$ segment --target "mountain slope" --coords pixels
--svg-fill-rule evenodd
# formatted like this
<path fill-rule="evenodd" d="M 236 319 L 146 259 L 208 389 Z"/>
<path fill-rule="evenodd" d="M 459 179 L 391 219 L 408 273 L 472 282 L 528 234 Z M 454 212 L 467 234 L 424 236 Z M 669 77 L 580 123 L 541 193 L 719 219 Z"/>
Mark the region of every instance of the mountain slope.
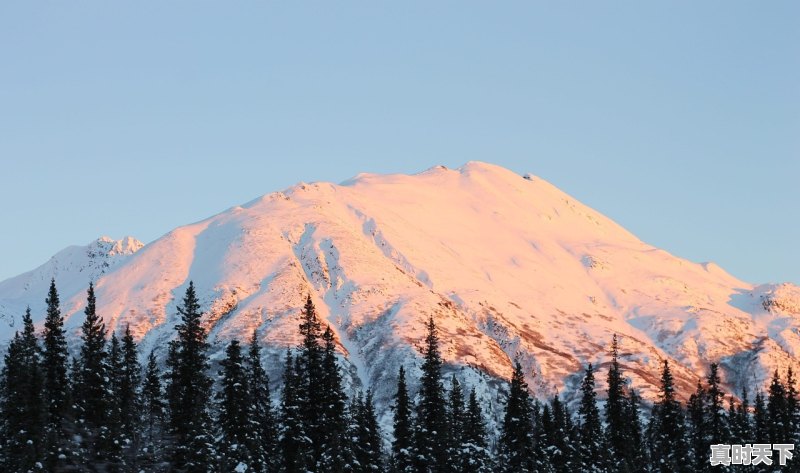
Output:
<path fill-rule="evenodd" d="M 793 285 L 757 286 L 736 279 L 714 264 L 694 264 L 646 244 L 610 220 L 533 175 L 523 177 L 493 165 L 471 162 L 456 170 L 437 167 L 416 175 L 360 175 L 340 185 L 325 183 L 299 184 L 285 191 L 269 194 L 200 222 L 178 228 L 142 248 L 131 239 L 93 263 L 62 266 L 60 256 L 36 270 L 0 283 L 0 338 L 8 339 L 14 331 L 9 322 L 19 318 L 28 303 L 41 321 L 47 282 L 55 276 L 73 337 L 81 323 L 85 286 L 95 280 L 99 311 L 110 328 L 122 331 L 127 324 L 143 342 L 143 352 L 162 351 L 178 319 L 175 308 L 190 280 L 194 280 L 205 310 L 216 357 L 230 338 L 246 339 L 254 329 L 272 349 L 267 351 L 272 380 L 280 379 L 280 351 L 297 342 L 298 312 L 309 292 L 321 314 L 337 333 L 349 383 L 374 385 L 377 402 L 385 406 L 394 388 L 393 382 L 376 384 L 377 380 L 394 379 L 400 363 L 416 373 L 425 319 L 434 315 L 441 330 L 447 364 L 498 409 L 497 394 L 510 374 L 513 358 L 521 359 L 536 395 L 573 391 L 585 362 L 607 363 L 605 351 L 614 332 L 620 335 L 625 370 L 646 397 L 653 395 L 661 358 L 671 359 L 679 389 L 688 394 L 710 361 L 720 361 L 730 390 L 762 384 L 774 368 L 796 364 L 800 353 L 800 290 Z M 64 250 L 83 256 L 83 249 Z"/>

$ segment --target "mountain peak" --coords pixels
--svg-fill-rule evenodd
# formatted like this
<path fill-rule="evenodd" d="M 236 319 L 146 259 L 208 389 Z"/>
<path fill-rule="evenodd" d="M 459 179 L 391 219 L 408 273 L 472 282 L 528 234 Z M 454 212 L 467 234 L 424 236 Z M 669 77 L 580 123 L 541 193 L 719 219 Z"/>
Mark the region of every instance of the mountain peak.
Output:
<path fill-rule="evenodd" d="M 33 270 L 0 282 L 0 319 L 11 320 L 21 316 L 23 308 L 28 305 L 34 310 L 42 308 L 44 299 L 41 295 L 46 293 L 51 279 L 55 279 L 61 294 L 84 291 L 90 281 L 95 282 L 140 250 L 145 245 L 135 238 L 127 236 L 120 240 L 115 240 L 107 236 L 102 236 L 84 246 L 70 246 L 58 252 L 42 265 Z M 0 339 L 4 339 L 2 327 L 0 328 Z"/>
<path fill-rule="evenodd" d="M 111 257 L 121 255 L 127 256 L 135 253 L 145 245 L 142 242 L 131 236 L 126 236 L 119 240 L 114 240 L 113 238 L 104 235 L 87 245 L 88 251 L 94 254 Z"/>
<path fill-rule="evenodd" d="M 623 367 L 646 398 L 654 396 L 662 359 L 670 360 L 680 393 L 687 394 L 711 361 L 720 363 L 729 390 L 740 393 L 743 383 L 764 382 L 773 369 L 788 366 L 800 350 L 797 288 L 759 288 L 734 278 L 716 265 L 691 263 L 641 241 L 619 225 L 540 178 L 521 175 L 492 164 L 470 161 L 457 169 L 434 167 L 417 174 L 360 174 L 338 185 L 324 182 L 298 184 L 281 192 L 272 193 L 194 224 L 179 227 L 146 246 L 131 238 L 116 241 L 103 237 L 87 247 L 72 247 L 31 273 L 0 283 L 0 316 L 20 316 L 28 302 L 40 316 L 48 282 L 55 275 L 71 330 L 80 326 L 87 282 L 97 281 L 98 312 L 112 331 L 129 325 L 143 343 L 143 353 L 155 348 L 160 357 L 178 319 L 176 307 L 189 280 L 193 280 L 201 301 L 212 349 L 218 351 L 231 338 L 244 340 L 257 330 L 275 367 L 284 348 L 297 344 L 297 315 L 310 292 L 322 319 L 336 332 L 349 384 L 375 387 L 376 400 L 386 405 L 393 394 L 384 377 L 402 365 L 410 372 L 418 368 L 418 350 L 427 317 L 434 317 L 439 327 L 446 367 L 490 397 L 511 374 L 512 360 L 520 359 L 534 393 L 546 396 L 558 391 L 572 397 L 585 363 L 607 363 L 606 348 L 614 333 L 621 337 Z M 13 333 L 0 327 L 0 340 Z"/>

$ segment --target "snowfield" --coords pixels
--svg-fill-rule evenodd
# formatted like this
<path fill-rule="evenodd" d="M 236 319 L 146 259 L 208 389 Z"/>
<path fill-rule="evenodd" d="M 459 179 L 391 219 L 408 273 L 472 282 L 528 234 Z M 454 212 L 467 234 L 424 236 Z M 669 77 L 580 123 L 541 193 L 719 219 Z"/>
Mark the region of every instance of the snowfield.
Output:
<path fill-rule="evenodd" d="M 440 329 L 447 376 L 454 372 L 468 387 L 475 386 L 496 420 L 515 358 L 521 359 L 534 395 L 542 397 L 559 392 L 571 401 L 587 362 L 602 364 L 597 385 L 604 386 L 606 354 L 613 332 L 620 336 L 623 371 L 646 399 L 654 396 L 662 359 L 669 358 L 681 397 L 687 397 L 712 361 L 720 362 L 725 385 L 734 393 L 763 387 L 774 369 L 798 368 L 800 356 L 800 288 L 789 284 L 758 286 L 736 279 L 712 263 L 696 264 L 644 243 L 617 224 L 536 176 L 522 176 L 490 164 L 471 162 L 456 170 L 439 166 L 415 175 L 360 175 L 341 184 L 302 183 L 233 208 L 198 223 L 181 226 L 146 246 L 131 237 L 117 242 L 104 237 L 86 247 L 68 247 L 39 268 L 0 283 L 0 346 L 19 328 L 25 307 L 30 304 L 36 321 L 42 322 L 49 279 L 55 276 L 70 337 L 77 339 L 88 282 L 95 281 L 99 312 L 109 328 L 122 332 L 127 324 L 140 341 L 142 358 L 153 349 L 162 358 L 178 318 L 175 307 L 192 279 L 203 304 L 214 359 L 221 359 L 225 343 L 234 337 L 246 341 L 254 329 L 269 349 L 263 352 L 272 381 L 278 384 L 285 347 L 298 343 L 299 313 L 308 292 L 339 339 L 346 382 L 351 390 L 371 386 L 385 424 L 399 366 L 404 364 L 411 380 L 418 375 L 425 320 L 432 314 Z"/>

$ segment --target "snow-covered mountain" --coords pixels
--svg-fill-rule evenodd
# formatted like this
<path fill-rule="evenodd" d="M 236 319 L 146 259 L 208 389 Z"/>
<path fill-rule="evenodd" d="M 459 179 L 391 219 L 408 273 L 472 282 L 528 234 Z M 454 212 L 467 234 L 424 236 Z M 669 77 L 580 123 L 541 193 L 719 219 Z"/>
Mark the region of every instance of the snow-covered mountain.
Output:
<path fill-rule="evenodd" d="M 127 259 L 145 245 L 141 241 L 129 236 L 119 240 L 113 240 L 105 235 L 85 246 L 70 246 L 59 252 L 38 268 L 13 278 L 0 282 L 0 345 L 8 341 L 18 327 L 17 323 L 21 323 L 21 314 L 28 305 L 40 316 L 44 309 L 44 299 L 38 296 L 47 293 L 52 277 L 59 281 L 59 289 L 64 294 L 74 295 L 86 290 L 88 281 L 95 281 Z"/>
<path fill-rule="evenodd" d="M 0 341 L 10 338 L 27 304 L 41 321 L 48 282 L 55 277 L 72 337 L 82 321 L 86 285 L 95 280 L 99 311 L 109 328 L 122 331 L 127 324 L 142 341 L 143 352 L 163 352 L 178 319 L 175 307 L 192 279 L 201 298 L 216 358 L 230 338 L 247 339 L 254 329 L 270 348 L 267 355 L 272 380 L 280 380 L 282 350 L 298 342 L 298 316 L 306 295 L 310 293 L 319 311 L 337 333 L 350 385 L 373 385 L 378 403 L 387 405 L 399 364 L 416 373 L 425 320 L 432 314 L 440 327 L 447 368 L 478 389 L 495 410 L 515 356 L 521 360 L 535 394 L 542 396 L 559 391 L 570 397 L 586 363 L 608 363 L 606 352 L 613 333 L 620 334 L 624 371 L 648 398 L 653 396 L 662 358 L 670 359 L 679 388 L 687 395 L 712 361 L 720 361 L 727 386 L 735 392 L 763 384 L 775 367 L 783 369 L 800 361 L 800 288 L 789 284 L 757 286 L 734 278 L 713 263 L 694 264 L 642 242 L 628 231 L 536 176 L 521 176 L 494 165 L 472 162 L 456 170 L 436 167 L 415 175 L 359 175 L 343 184 L 301 183 L 285 191 L 272 193 L 194 224 L 181 226 L 146 246 L 131 238 L 116 242 L 103 238 L 85 247 L 69 247 L 38 269 L 0 283 Z"/>

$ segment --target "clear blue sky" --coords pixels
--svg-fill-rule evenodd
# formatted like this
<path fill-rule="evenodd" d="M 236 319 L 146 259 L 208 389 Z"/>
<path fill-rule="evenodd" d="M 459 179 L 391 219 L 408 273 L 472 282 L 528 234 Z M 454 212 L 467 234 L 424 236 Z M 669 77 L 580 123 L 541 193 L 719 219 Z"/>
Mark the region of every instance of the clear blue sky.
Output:
<path fill-rule="evenodd" d="M 2 1 L 0 9 L 0 280 L 33 268 L 67 245 L 86 243 L 104 233 L 116 238 L 131 234 L 148 243 L 168 231 L 298 181 L 341 181 L 359 172 L 416 172 L 438 163 L 455 167 L 471 159 L 492 162 L 519 171 L 537 174 L 622 224 L 647 242 L 694 261 L 712 260 L 749 282 L 800 280 L 800 1 L 543 2 L 214 2 Z"/>

